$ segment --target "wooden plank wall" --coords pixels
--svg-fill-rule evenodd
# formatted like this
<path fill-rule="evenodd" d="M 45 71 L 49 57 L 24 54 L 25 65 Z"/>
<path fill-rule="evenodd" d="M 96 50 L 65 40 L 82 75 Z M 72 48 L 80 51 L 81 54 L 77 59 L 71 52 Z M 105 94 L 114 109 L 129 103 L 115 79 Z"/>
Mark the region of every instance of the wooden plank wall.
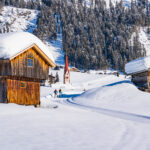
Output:
<path fill-rule="evenodd" d="M 6 79 L 5 78 L 1 78 L 0 76 L 0 103 L 4 103 L 7 102 L 7 88 Z"/>
<path fill-rule="evenodd" d="M 149 76 L 149 72 L 147 71 L 145 72 L 144 72 L 132 75 L 132 82 L 136 84 L 138 86 L 146 88 L 149 88 L 149 83 L 148 85 L 149 80 L 148 82 Z"/>
<path fill-rule="evenodd" d="M 25 105 L 34 105 L 39 104 L 40 100 L 40 82 L 23 81 L 12 79 L 7 79 L 7 98 L 9 103 L 13 103 Z M 22 83 L 26 86 L 25 87 L 21 87 L 21 83 Z"/>
<path fill-rule="evenodd" d="M 32 78 L 44 79 L 42 80 L 48 79 L 49 67 L 48 65 L 43 59 L 36 51 L 31 48 L 29 50 L 21 54 L 15 58 L 11 61 L 11 70 L 12 74 L 10 75 L 15 76 L 20 76 Z M 28 67 L 27 64 L 27 60 L 28 58 L 32 58 L 33 60 L 33 67 Z"/>
<path fill-rule="evenodd" d="M 0 76 L 4 76 L 11 75 L 11 62 L 8 60 L 0 60 Z"/>

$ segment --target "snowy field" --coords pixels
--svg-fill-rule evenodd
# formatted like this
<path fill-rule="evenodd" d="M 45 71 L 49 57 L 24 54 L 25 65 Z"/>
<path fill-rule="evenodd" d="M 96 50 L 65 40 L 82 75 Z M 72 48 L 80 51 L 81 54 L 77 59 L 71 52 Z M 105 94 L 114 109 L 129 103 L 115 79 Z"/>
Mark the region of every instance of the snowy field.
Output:
<path fill-rule="evenodd" d="M 50 87 L 49 86 L 41 87 L 41 108 L 35 108 L 32 106 L 23 106 L 12 104 L 0 104 L 0 144 L 2 150 L 35 150 L 33 149 L 39 150 L 43 149 L 46 150 L 148 150 L 150 146 L 150 130 L 149 132 L 150 124 L 150 102 L 149 98 L 150 94 L 139 91 L 131 82 L 122 75 L 119 77 L 107 74 L 103 75 L 96 74 L 99 72 L 81 73 L 77 73 L 71 72 L 71 85 L 63 85 L 63 70 L 59 71 L 60 82 Z M 51 97 L 54 89 L 58 89 L 61 88 L 63 92 L 63 98 L 55 98 Z M 55 109 L 51 107 L 56 105 L 59 107 Z M 53 75 L 58 71 L 52 71 Z"/>

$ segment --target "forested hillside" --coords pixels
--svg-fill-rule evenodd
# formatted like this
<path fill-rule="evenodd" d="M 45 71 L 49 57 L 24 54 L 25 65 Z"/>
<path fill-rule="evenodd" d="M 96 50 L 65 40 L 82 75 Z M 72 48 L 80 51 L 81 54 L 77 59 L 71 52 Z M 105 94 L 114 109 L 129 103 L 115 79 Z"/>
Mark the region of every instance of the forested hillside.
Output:
<path fill-rule="evenodd" d="M 79 68 L 86 69 L 105 69 L 110 67 L 115 69 L 124 70 L 124 64 L 129 61 L 136 58 L 143 56 L 146 54 L 144 47 L 140 44 L 138 34 L 135 34 L 134 38 L 131 41 L 132 34 L 137 32 L 140 27 L 148 27 L 150 24 L 150 6 L 147 0 L 131 1 L 131 7 L 124 7 L 122 0 L 114 6 L 111 1 L 108 9 L 104 0 L 91 0 L 91 4 L 89 8 L 82 0 L 42 0 L 42 3 L 36 1 L 6 0 L 0 3 L 2 8 L 4 2 L 5 5 L 12 5 L 16 7 L 28 8 L 32 9 L 36 9 L 40 10 L 39 16 L 37 22 L 37 29 L 34 30 L 34 34 L 44 41 L 47 40 L 53 40 L 57 39 L 56 29 L 56 25 L 57 21 L 55 18 L 56 14 L 61 16 L 61 22 L 63 37 L 63 50 L 67 52 L 70 64 Z"/>

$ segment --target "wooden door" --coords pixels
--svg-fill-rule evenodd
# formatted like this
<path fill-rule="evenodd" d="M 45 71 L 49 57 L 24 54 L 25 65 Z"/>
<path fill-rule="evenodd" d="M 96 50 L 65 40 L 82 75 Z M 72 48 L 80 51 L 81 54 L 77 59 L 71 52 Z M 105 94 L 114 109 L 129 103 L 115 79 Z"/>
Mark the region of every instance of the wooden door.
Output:
<path fill-rule="evenodd" d="M 18 87 L 17 82 L 18 81 L 9 79 L 7 81 L 7 98 L 9 103 L 17 103 L 17 98 L 18 100 L 17 95 L 17 91 Z"/>

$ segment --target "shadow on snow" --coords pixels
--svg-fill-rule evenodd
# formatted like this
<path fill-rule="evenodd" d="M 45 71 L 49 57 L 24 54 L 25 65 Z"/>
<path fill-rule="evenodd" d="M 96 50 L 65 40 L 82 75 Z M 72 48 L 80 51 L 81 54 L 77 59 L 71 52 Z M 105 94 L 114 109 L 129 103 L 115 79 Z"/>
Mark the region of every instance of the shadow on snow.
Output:
<path fill-rule="evenodd" d="M 101 108 L 90 106 L 80 104 L 72 101 L 68 99 L 66 101 L 71 104 L 79 107 L 84 108 L 88 110 L 90 110 L 94 112 L 95 112 L 105 115 L 121 119 L 133 121 L 143 123 L 150 123 L 150 116 L 140 115 L 131 113 L 118 111 L 116 110 L 112 110 Z"/>
<path fill-rule="evenodd" d="M 126 83 L 130 84 L 134 84 L 132 82 L 128 80 L 124 80 L 124 81 L 115 82 L 104 86 L 113 86 Z"/>
<path fill-rule="evenodd" d="M 63 94 L 59 97 L 62 98 L 72 98 L 82 95 L 80 94 Z"/>

